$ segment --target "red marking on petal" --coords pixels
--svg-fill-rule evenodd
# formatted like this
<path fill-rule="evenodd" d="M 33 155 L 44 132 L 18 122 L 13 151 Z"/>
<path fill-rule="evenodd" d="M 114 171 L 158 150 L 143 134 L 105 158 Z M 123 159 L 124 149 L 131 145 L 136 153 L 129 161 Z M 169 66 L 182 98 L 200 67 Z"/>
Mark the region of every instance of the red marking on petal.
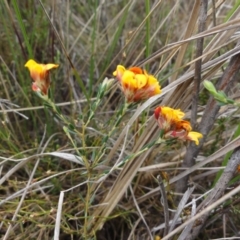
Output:
<path fill-rule="evenodd" d="M 154 111 L 155 118 L 158 119 L 161 111 L 161 107 L 157 107 Z"/>
<path fill-rule="evenodd" d="M 35 82 L 33 83 L 32 84 L 32 90 L 35 91 L 42 91 L 40 89 Z"/>

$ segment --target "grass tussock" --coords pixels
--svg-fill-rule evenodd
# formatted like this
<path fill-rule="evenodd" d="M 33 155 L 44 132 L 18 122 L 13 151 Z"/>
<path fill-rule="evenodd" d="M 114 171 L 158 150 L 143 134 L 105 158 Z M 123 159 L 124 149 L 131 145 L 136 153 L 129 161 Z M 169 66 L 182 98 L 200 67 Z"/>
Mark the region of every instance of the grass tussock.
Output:
<path fill-rule="evenodd" d="M 240 49 L 239 45 L 240 9 L 238 0 L 154 1 L 145 0 L 115 1 L 20 1 L 0 1 L 0 30 L 1 34 L 0 49 L 0 118 L 0 239 L 112 239 L 214 239 L 232 237 L 239 238 L 239 167 L 240 162 L 239 149 L 239 83 Z M 156 78 L 161 86 L 161 93 L 138 103 L 127 103 L 116 79 L 113 79 L 113 73 L 119 64 L 127 68 L 133 66 L 141 67 Z M 183 110 L 185 119 L 189 120 L 194 131 L 200 132 L 203 136 L 198 146 L 192 141 L 181 141 L 175 138 L 165 139 L 154 117 L 154 111 L 159 105 Z M 30 74 L 24 66 L 30 58 L 40 63 L 57 63 L 59 67 L 51 71 L 51 83 L 48 96 L 32 91 Z M 203 85 L 205 79 L 213 83 L 209 88 Z"/>

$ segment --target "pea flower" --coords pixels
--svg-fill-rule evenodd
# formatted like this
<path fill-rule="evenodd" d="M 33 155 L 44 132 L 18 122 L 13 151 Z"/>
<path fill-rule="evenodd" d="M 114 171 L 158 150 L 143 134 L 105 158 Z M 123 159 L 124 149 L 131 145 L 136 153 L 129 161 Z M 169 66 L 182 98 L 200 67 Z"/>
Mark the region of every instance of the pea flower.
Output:
<path fill-rule="evenodd" d="M 153 75 L 149 75 L 146 70 L 142 70 L 141 68 L 137 67 L 132 67 L 128 69 L 125 69 L 125 67 L 121 65 L 118 65 L 116 71 L 113 72 L 113 74 L 119 82 L 122 90 L 128 102 L 137 102 L 143 100 L 145 100 L 153 96 L 161 93 L 160 85 L 159 84 L 157 80 Z"/>
<path fill-rule="evenodd" d="M 154 112 L 154 115 L 161 130 L 162 129 L 163 130 L 165 139 L 166 138 L 177 138 L 183 140 L 187 140 L 194 141 L 197 146 L 199 143 L 199 139 L 203 137 L 202 133 L 192 131 L 192 128 L 189 121 L 183 120 L 183 118 L 185 114 L 179 109 L 174 109 L 167 107 L 157 107 Z"/>
<path fill-rule="evenodd" d="M 40 92 L 45 95 L 47 95 L 50 83 L 49 72 L 50 70 L 58 67 L 60 65 L 49 63 L 51 64 L 39 64 L 33 60 L 31 59 L 27 61 L 28 62 L 24 65 L 29 69 L 30 73 L 30 75 L 34 82 L 32 84 L 32 90 L 35 91 Z"/>

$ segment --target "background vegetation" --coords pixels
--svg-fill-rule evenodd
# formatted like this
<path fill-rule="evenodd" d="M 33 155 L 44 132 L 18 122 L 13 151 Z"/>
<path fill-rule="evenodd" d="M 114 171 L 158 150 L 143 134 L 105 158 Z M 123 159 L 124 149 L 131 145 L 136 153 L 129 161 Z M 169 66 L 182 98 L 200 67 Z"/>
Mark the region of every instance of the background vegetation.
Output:
<path fill-rule="evenodd" d="M 161 239 L 215 239 L 223 237 L 239 237 L 240 222 L 239 215 L 239 163 L 239 109 L 231 105 L 220 106 L 202 86 L 203 80 L 210 80 L 237 102 L 239 95 L 239 39 L 240 15 L 239 0 L 185 1 L 162 0 L 156 1 L 145 0 L 83 1 L 2 0 L 0 4 L 0 30 L 1 34 L 0 49 L 0 158 L 0 239 Z M 124 110 L 124 98 L 117 85 L 113 85 L 107 94 L 101 94 L 99 88 L 105 77 L 112 78 L 112 73 L 118 64 L 128 67 L 134 65 L 143 67 L 158 78 L 163 90 L 162 94 L 154 97 L 141 104 L 135 104 Z M 204 134 L 204 138 L 199 147 L 177 141 L 164 144 L 153 144 L 159 137 L 158 127 L 152 116 L 154 107 L 163 105 L 182 109 L 196 130 Z M 58 106 L 66 122 L 62 121 L 31 89 L 31 79 L 24 65 L 30 57 L 41 63 L 57 63 L 61 66 L 51 74 L 51 98 Z M 203 214 L 198 222 L 192 217 L 197 214 Z M 174 219 L 169 228 L 167 218 Z M 168 200 L 168 208 L 164 202 L 164 198 Z M 204 231 L 199 231 L 204 225 Z"/>

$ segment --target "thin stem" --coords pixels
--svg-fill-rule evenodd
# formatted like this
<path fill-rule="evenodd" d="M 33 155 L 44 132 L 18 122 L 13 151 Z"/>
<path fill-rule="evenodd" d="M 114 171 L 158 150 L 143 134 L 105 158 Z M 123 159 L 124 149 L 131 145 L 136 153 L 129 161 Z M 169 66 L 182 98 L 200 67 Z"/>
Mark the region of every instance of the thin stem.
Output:
<path fill-rule="evenodd" d="M 191 124 L 194 128 L 194 126 L 196 122 L 198 105 L 199 96 L 199 92 L 201 80 L 202 63 L 202 59 L 201 58 L 195 63 L 195 67 L 194 86 L 192 100 L 191 122 Z M 198 33 L 200 33 L 204 31 L 205 29 L 207 14 L 208 0 L 201 0 L 201 6 L 199 16 L 199 20 Z M 198 38 L 196 44 L 196 58 L 200 57 L 203 53 L 203 48 L 204 38 Z"/>
<path fill-rule="evenodd" d="M 164 215 L 165 221 L 165 227 L 163 236 L 166 236 L 168 232 L 169 228 L 169 217 L 168 204 L 167 197 L 165 189 L 161 175 L 158 175 L 158 179 L 159 187 L 161 194 L 161 195 L 163 202 Z"/>
<path fill-rule="evenodd" d="M 145 43 L 146 48 L 146 52 L 145 56 L 146 58 L 150 56 L 150 14 L 149 16 L 150 10 L 150 2 L 149 0 L 145 0 L 145 6 L 147 19 L 146 20 L 146 45 Z M 148 70 L 149 70 L 148 68 L 150 67 L 146 66 L 144 67 Z"/>
<path fill-rule="evenodd" d="M 196 158 L 200 151 L 215 121 L 218 112 L 220 108 L 220 106 L 216 101 L 216 100 L 211 97 L 208 101 L 208 102 L 201 120 L 198 131 L 202 133 L 203 137 L 200 142 L 198 146 L 192 145 L 187 150 L 184 161 L 182 167 L 188 167 L 189 162 Z M 226 95 L 229 91 L 232 85 L 238 78 L 240 58 L 240 54 L 236 54 L 238 55 L 233 56 L 230 61 L 222 76 L 219 79 L 217 85 L 217 90 L 219 90 L 224 91 Z M 188 178 L 187 176 L 179 181 L 176 187 L 177 187 L 177 192 L 183 192 L 186 190 Z"/>

